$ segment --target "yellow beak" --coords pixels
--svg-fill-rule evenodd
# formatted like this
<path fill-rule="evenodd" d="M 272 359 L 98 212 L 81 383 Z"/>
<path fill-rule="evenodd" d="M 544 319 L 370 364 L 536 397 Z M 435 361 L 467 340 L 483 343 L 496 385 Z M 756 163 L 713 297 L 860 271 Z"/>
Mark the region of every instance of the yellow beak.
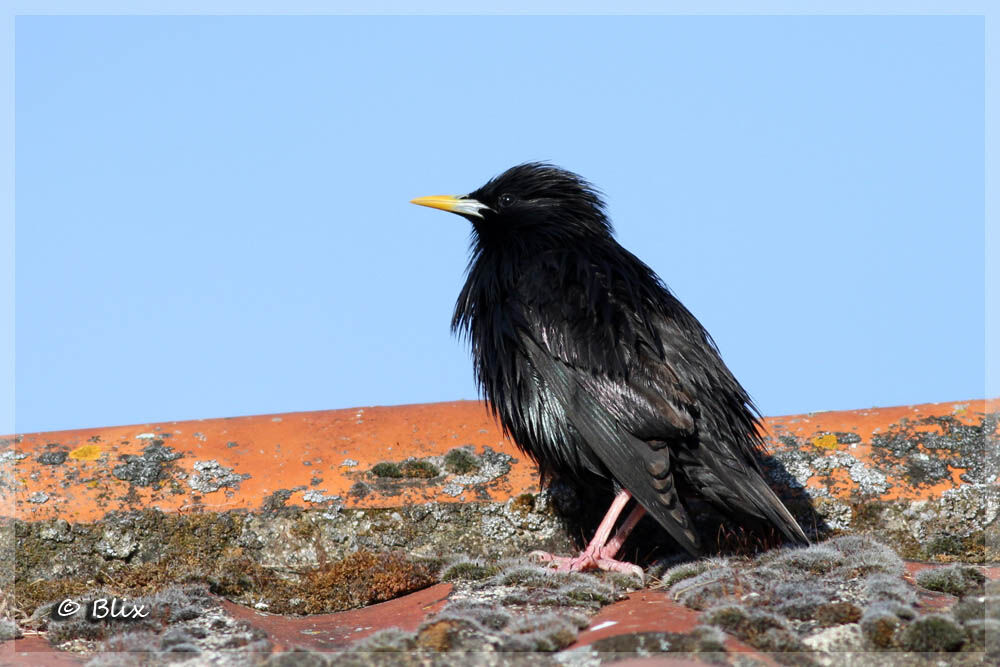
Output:
<path fill-rule="evenodd" d="M 470 215 L 482 218 L 481 210 L 490 208 L 477 200 L 464 197 L 445 195 L 421 197 L 411 200 L 411 203 L 447 211 L 462 215 Z"/>

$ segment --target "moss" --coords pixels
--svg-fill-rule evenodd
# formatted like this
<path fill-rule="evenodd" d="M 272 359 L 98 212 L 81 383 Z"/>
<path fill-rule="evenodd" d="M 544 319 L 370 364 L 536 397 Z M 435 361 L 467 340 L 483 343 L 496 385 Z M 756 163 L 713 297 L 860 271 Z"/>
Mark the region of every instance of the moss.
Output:
<path fill-rule="evenodd" d="M 967 621 L 978 619 L 983 619 L 987 617 L 987 612 L 986 597 L 967 596 L 958 602 L 951 610 L 952 615 L 958 620 L 963 623 Z M 991 606 L 996 607 L 993 603 Z"/>
<path fill-rule="evenodd" d="M 204 561 L 198 553 L 132 566 L 114 562 L 91 579 L 75 578 L 31 582 L 18 586 L 18 600 L 23 609 L 34 610 L 44 602 L 79 596 L 96 586 L 106 586 L 110 594 L 131 598 L 152 594 L 176 582 L 207 582 L 217 594 L 243 601 L 265 600 L 271 613 L 320 613 L 344 610 L 386 600 L 433 584 L 436 580 L 427 566 L 409 561 L 402 554 L 358 552 L 338 561 L 301 573 L 298 581 L 286 580 L 249 558 L 237 547 L 213 561 Z"/>
<path fill-rule="evenodd" d="M 291 525 L 290 530 L 291 535 L 299 539 L 308 539 L 314 537 L 317 532 L 317 527 L 306 515 L 301 516 Z"/>
<path fill-rule="evenodd" d="M 6 616 L 6 609 L 4 615 L 0 617 L 0 643 L 23 637 L 23 633 L 17 623 L 12 619 Z"/>
<path fill-rule="evenodd" d="M 693 644 L 687 635 L 667 632 L 641 632 L 608 636 L 592 643 L 589 648 L 599 654 L 635 654 L 642 657 L 667 653 L 672 651 L 695 652 L 688 649 L 688 644 Z"/>
<path fill-rule="evenodd" d="M 113 643 L 119 642 L 122 636 L 142 635 L 147 650 L 178 650 L 172 647 L 183 644 L 198 651 L 190 642 L 197 639 L 184 627 L 170 624 L 179 621 L 176 612 L 181 610 L 190 611 L 189 618 L 195 618 L 218 607 L 218 602 L 210 596 L 204 586 L 169 586 L 163 590 L 151 594 L 131 597 L 129 603 L 146 610 L 146 615 L 138 619 L 122 619 L 86 620 L 84 610 L 65 620 L 50 620 L 47 630 L 49 640 L 55 644 L 76 640 L 92 641 L 107 640 Z M 93 600 L 111 597 L 115 593 L 103 586 L 76 597 L 83 609 L 88 608 Z"/>
<path fill-rule="evenodd" d="M 703 623 L 717 626 L 732 634 L 738 634 L 743 626 L 748 623 L 748 613 L 745 608 L 735 605 L 728 605 L 714 608 L 704 614 L 701 619 Z"/>
<path fill-rule="evenodd" d="M 995 593 L 989 593 L 991 587 L 987 586 L 987 595 L 968 595 L 962 598 L 951 610 L 952 615 L 961 622 L 976 620 L 990 619 L 1000 621 L 1000 597 Z"/>
<path fill-rule="evenodd" d="M 570 611 L 533 613 L 528 609 L 509 610 L 497 604 L 488 589 L 482 589 L 487 599 L 467 598 L 449 603 L 438 614 L 424 622 L 413 638 L 414 647 L 428 651 L 460 651 L 470 655 L 483 651 L 530 652 L 559 650 L 575 640 L 578 630 L 588 625 L 589 615 Z M 356 650 L 364 650 L 364 645 L 355 645 Z M 474 664 L 459 660 L 456 664 Z M 475 596 L 476 588 L 468 592 Z M 523 664 L 518 660 L 513 664 Z M 449 659 L 448 664 L 456 661 Z"/>
<path fill-rule="evenodd" d="M 25 610 L 30 615 L 44 603 L 69 598 L 77 598 L 94 586 L 90 582 L 80 579 L 69 579 L 39 580 L 16 584 L 16 601 L 19 608 Z"/>
<path fill-rule="evenodd" d="M 500 648 L 504 650 L 515 651 L 531 651 L 554 652 L 566 647 L 574 641 L 578 633 L 578 629 L 565 617 L 552 613 L 544 613 L 535 615 L 517 617 L 505 628 L 506 636 Z"/>
<path fill-rule="evenodd" d="M 510 586 L 522 586 L 536 588 L 556 588 L 567 580 L 566 573 L 560 573 L 554 570 L 538 566 L 516 564 L 503 570 L 496 576 L 494 581 L 497 585 Z"/>
<path fill-rule="evenodd" d="M 776 596 L 780 601 L 774 607 L 775 611 L 786 618 L 804 621 L 813 620 L 818 610 L 827 600 L 827 596 L 810 591 L 803 591 L 799 590 L 787 596 L 782 595 L 781 586 L 774 591 Z M 792 589 L 797 588 L 796 584 L 788 584 Z"/>
<path fill-rule="evenodd" d="M 459 631 L 466 626 L 462 622 L 451 620 L 437 620 L 426 624 L 421 628 L 414 641 L 416 648 L 424 649 L 439 652 L 448 651 L 456 647 Z"/>
<path fill-rule="evenodd" d="M 891 531 L 884 534 L 882 538 L 894 545 L 899 556 L 907 560 L 926 560 L 928 557 L 923 544 L 919 541 L 908 531 Z"/>
<path fill-rule="evenodd" d="M 960 597 L 972 593 L 983 594 L 986 577 L 978 568 L 969 565 L 955 564 L 938 568 L 924 570 L 916 574 L 916 582 L 921 586 L 930 590 L 946 593 Z"/>
<path fill-rule="evenodd" d="M 436 467 L 429 462 L 422 460 L 408 460 L 401 463 L 389 462 L 380 462 L 371 468 L 370 473 L 376 477 L 390 479 L 417 478 L 432 478 L 438 476 L 440 473 Z"/>
<path fill-rule="evenodd" d="M 217 592 L 245 604 L 282 604 L 281 599 L 289 596 L 288 577 L 299 579 L 320 562 L 339 559 L 357 548 L 376 551 L 404 546 L 420 553 L 433 553 L 441 547 L 467 549 L 476 553 L 521 553 L 526 546 L 538 545 L 537 534 L 559 528 L 555 518 L 533 513 L 530 525 L 511 538 L 505 525 L 489 523 L 491 519 L 508 517 L 496 503 L 432 504 L 364 511 L 364 522 L 353 511 L 331 515 L 323 511 L 281 506 L 290 494 L 278 492 L 271 497 L 277 501 L 266 515 L 246 512 L 165 514 L 155 510 L 114 514 L 93 523 L 7 521 L 8 535 L 18 556 L 9 563 L 15 585 L 0 583 L 0 588 L 17 591 L 17 605 L 29 616 L 46 601 L 75 596 L 96 585 L 108 586 L 124 597 L 142 593 L 176 582 L 201 581 L 212 585 Z M 97 545 L 106 533 L 132 541 L 134 547 L 128 559 L 105 557 Z M 556 551 L 569 546 L 564 533 L 553 532 L 544 547 Z M 459 576 L 494 577 L 500 570 L 492 564 L 486 570 L 468 569 Z M 437 572 L 445 562 L 423 559 L 426 572 Z M 280 577 L 259 563 L 268 561 L 283 569 Z M 569 580 L 553 580 L 550 587 L 557 588 Z M 288 610 L 302 614 L 306 608 L 294 605 Z"/>
<path fill-rule="evenodd" d="M 367 484 L 359 480 L 352 485 L 348 491 L 349 496 L 356 499 L 363 499 L 371 493 L 371 487 Z"/>
<path fill-rule="evenodd" d="M 237 559 L 212 579 L 213 590 L 224 596 L 265 601 L 268 611 L 275 613 L 308 614 L 325 613 L 350 609 L 385 600 L 431 585 L 435 581 L 427 567 L 410 562 L 400 554 L 359 551 L 341 560 L 301 573 L 297 580 L 289 580 L 278 577 L 276 573 L 244 558 Z"/>
<path fill-rule="evenodd" d="M 842 552 L 827 545 L 817 545 L 806 548 L 798 548 L 785 551 L 773 562 L 777 566 L 784 566 L 813 574 L 825 574 L 831 572 L 837 567 L 844 563 L 845 556 Z"/>
<path fill-rule="evenodd" d="M 370 471 L 375 477 L 390 478 L 402 478 L 404 475 L 400 465 L 396 463 L 386 462 L 381 462 L 372 467 Z"/>
<path fill-rule="evenodd" d="M 965 631 L 950 617 L 939 614 L 932 614 L 917 619 L 908 625 L 900 635 L 899 642 L 901 647 L 906 650 L 916 652 L 949 652 L 958 651 L 965 642 Z"/>
<path fill-rule="evenodd" d="M 852 512 L 852 527 L 857 530 L 876 529 L 881 528 L 883 523 L 882 515 L 886 505 L 875 502 L 860 502 L 851 506 Z"/>
<path fill-rule="evenodd" d="M 357 642 L 352 646 L 352 650 L 362 652 L 373 652 L 377 653 L 411 651 L 416 647 L 415 637 L 414 633 L 405 632 L 397 628 L 387 628 L 378 631 Z"/>
<path fill-rule="evenodd" d="M 614 602 L 614 593 L 611 587 L 588 583 L 582 584 L 577 584 L 571 584 L 561 588 L 556 591 L 557 595 L 564 596 L 573 603 L 597 603 L 597 607 Z"/>
<path fill-rule="evenodd" d="M 640 657 L 654 657 L 664 653 L 725 653 L 724 636 L 715 628 L 707 626 L 698 626 L 689 633 L 657 632 L 644 632 L 613 635 L 591 643 L 588 648 L 600 654 L 635 654 Z M 715 656 L 709 656 L 714 663 Z M 682 660 L 686 665 L 687 661 Z"/>
<path fill-rule="evenodd" d="M 611 586 L 595 579 L 587 581 L 575 582 L 560 587 L 554 590 L 524 588 L 505 597 L 504 604 L 539 606 L 546 606 L 560 608 L 579 608 L 595 610 L 616 600 L 615 589 Z"/>
<path fill-rule="evenodd" d="M 709 569 L 710 563 L 706 560 L 701 560 L 679 564 L 665 571 L 659 579 L 654 585 L 657 588 L 662 588 L 667 589 L 673 586 L 680 581 L 699 575 Z"/>
<path fill-rule="evenodd" d="M 280 489 L 265 497 L 260 506 L 260 513 L 265 516 L 272 516 L 276 514 L 280 514 L 283 510 L 289 509 L 286 505 L 292 494 L 291 490 L 284 489 Z"/>
<path fill-rule="evenodd" d="M 787 629 L 781 628 L 769 628 L 759 637 L 754 640 L 753 645 L 764 651 L 779 653 L 799 653 L 805 651 L 805 646 L 794 633 Z"/>
<path fill-rule="evenodd" d="M 268 608 L 276 613 L 296 613 L 315 614 L 349 609 L 387 600 L 428 586 L 436 582 L 426 567 L 412 562 L 400 553 L 376 553 L 359 551 L 340 561 L 317 568 L 304 574 L 298 583 L 274 582 L 279 590 L 285 588 L 285 594 Z M 302 605 L 291 605 L 288 601 L 297 598 L 302 600 Z"/>
<path fill-rule="evenodd" d="M 440 473 L 436 467 L 429 462 L 421 460 L 405 461 L 400 467 L 403 476 L 409 478 L 432 478 L 438 476 Z"/>
<path fill-rule="evenodd" d="M 693 609 L 702 610 L 717 604 L 728 598 L 736 596 L 736 573 L 734 569 L 727 566 L 707 570 L 696 576 L 683 579 L 674 584 L 669 591 L 672 598 Z"/>
<path fill-rule="evenodd" d="M 462 475 L 471 473 L 480 469 L 480 461 L 469 449 L 464 447 L 450 450 L 444 457 L 444 467 L 450 473 Z"/>
<path fill-rule="evenodd" d="M 628 572 L 606 572 L 604 575 L 605 580 L 616 589 L 621 591 L 638 590 L 643 588 L 644 584 L 643 578 L 636 573 Z"/>
<path fill-rule="evenodd" d="M 108 586 L 128 596 L 148 595 L 160 590 L 171 584 L 204 581 L 205 577 L 204 563 L 197 558 L 193 553 L 190 557 L 161 561 L 130 567 L 122 566 L 107 570 L 96 578 L 98 584 Z"/>
<path fill-rule="evenodd" d="M 848 602 L 840 601 L 842 602 L 830 602 L 820 605 L 816 610 L 814 614 L 815 620 L 822 626 L 830 626 L 841 625 L 849 623 L 854 623 L 860 620 L 862 615 L 861 609 L 855 605 Z"/>
<path fill-rule="evenodd" d="M 50 624 L 46 637 L 51 644 L 56 645 L 75 640 L 85 640 L 92 641 L 104 639 L 108 634 L 108 624 L 102 623 L 92 623 L 86 620 L 81 619 L 62 622 L 55 622 Z"/>
<path fill-rule="evenodd" d="M 863 591 L 868 601 L 873 602 L 886 601 L 904 604 L 911 604 L 916 602 L 916 595 L 913 589 L 901 579 L 883 574 L 875 574 L 863 579 Z"/>
<path fill-rule="evenodd" d="M 892 648 L 895 644 L 895 634 L 901 623 L 896 615 L 884 610 L 870 610 L 864 614 L 860 624 L 863 635 L 874 647 L 881 649 Z"/>
<path fill-rule="evenodd" d="M 702 615 L 701 622 L 709 625 L 713 625 L 733 635 L 762 650 L 780 652 L 799 651 L 803 650 L 803 646 L 779 616 L 762 610 L 744 607 L 740 605 L 724 605 L 710 610 Z"/>
<path fill-rule="evenodd" d="M 529 493 L 525 493 L 517 496 L 511 503 L 511 509 L 518 513 L 527 514 L 535 510 L 535 496 Z"/>
<path fill-rule="evenodd" d="M 955 556 L 959 560 L 968 563 L 985 563 L 987 560 L 986 530 L 969 535 L 961 540 L 961 547 L 960 552 Z"/>
<path fill-rule="evenodd" d="M 416 648 L 437 652 L 446 651 L 481 651 L 488 646 L 501 651 L 554 651 L 564 647 L 575 639 L 580 622 L 567 616 L 550 613 L 513 615 L 494 605 L 474 602 L 460 602 L 450 604 L 437 615 L 424 623 L 417 632 L 414 642 Z"/>
<path fill-rule="evenodd" d="M 930 543 L 927 548 L 927 552 L 932 556 L 957 554 L 962 552 L 962 540 L 958 536 L 950 535 L 937 535 Z"/>
<path fill-rule="evenodd" d="M 963 647 L 964 651 L 985 652 L 993 658 L 1000 656 L 1000 620 L 989 618 L 977 618 L 964 624 L 967 642 Z"/>
<path fill-rule="evenodd" d="M 449 603 L 435 618 L 442 620 L 452 620 L 468 622 L 484 630 L 497 631 L 501 630 L 507 626 L 513 618 L 511 614 L 498 605 L 466 600 Z"/>
<path fill-rule="evenodd" d="M 457 561 L 445 566 L 442 571 L 440 577 L 444 581 L 480 581 L 496 575 L 499 571 L 498 565 L 489 565 L 479 560 L 467 559 L 461 559 Z"/>
<path fill-rule="evenodd" d="M 977 497 L 976 502 L 970 501 L 956 512 L 953 504 L 941 499 L 929 503 L 925 517 L 917 518 L 906 515 L 911 503 L 907 501 L 875 502 L 858 503 L 851 506 L 853 516 L 850 526 L 851 532 L 877 535 L 879 539 L 892 545 L 898 554 L 908 560 L 932 560 L 938 562 L 985 562 L 990 551 L 987 547 L 986 535 L 990 528 L 978 528 L 977 522 L 986 520 L 989 514 L 975 509 L 990 503 L 986 499 Z M 909 529 L 898 529 L 901 521 L 913 525 L 914 521 L 925 530 L 929 537 L 918 540 Z M 986 494 L 967 487 L 959 487 L 968 490 L 970 496 Z M 960 519 L 968 515 L 973 521 Z M 959 535 L 971 530 L 965 538 Z"/>
<path fill-rule="evenodd" d="M 902 575 L 905 569 L 902 559 L 890 548 L 868 536 L 860 535 L 847 535 L 828 540 L 827 545 L 840 551 L 844 554 L 844 561 L 833 573 L 839 577 L 854 578 L 877 573 L 898 576 Z"/>

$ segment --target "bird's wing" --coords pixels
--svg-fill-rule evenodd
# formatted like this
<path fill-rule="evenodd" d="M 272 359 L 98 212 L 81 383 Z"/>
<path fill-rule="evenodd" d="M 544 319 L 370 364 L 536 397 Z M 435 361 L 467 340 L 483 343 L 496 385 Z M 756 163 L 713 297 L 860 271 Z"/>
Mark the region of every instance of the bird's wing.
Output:
<path fill-rule="evenodd" d="M 716 505 L 768 521 L 793 542 L 808 544 L 808 539 L 797 522 L 764 479 L 757 458 L 765 452 L 758 422 L 750 398 L 723 362 L 714 344 L 687 309 L 674 318 L 657 317 L 656 326 L 663 343 L 664 355 L 661 359 L 645 357 L 642 367 L 647 374 L 651 368 L 671 367 L 684 396 L 698 396 L 697 403 L 683 404 L 697 414 L 696 425 L 699 435 L 676 451 L 686 477 L 697 490 Z"/>
<path fill-rule="evenodd" d="M 716 504 L 770 521 L 793 541 L 808 543 L 800 527 L 762 477 L 755 457 L 762 449 L 753 412 L 747 407 L 750 399 L 722 361 L 709 336 L 693 316 L 665 289 L 661 295 L 668 309 L 635 307 L 635 295 L 622 294 L 631 281 L 602 279 L 602 284 L 564 283 L 560 301 L 526 303 L 522 342 L 532 365 L 562 411 L 609 471 L 684 548 L 696 554 L 699 544 L 673 486 L 674 476 L 682 468 L 685 479 Z M 533 294 L 547 294 L 549 290 L 536 290 Z"/>
<path fill-rule="evenodd" d="M 527 334 L 522 334 L 522 340 L 530 362 L 544 385 L 583 440 L 587 442 L 618 482 L 691 554 L 696 555 L 700 552 L 700 543 L 687 514 L 679 500 L 674 483 L 669 448 L 655 449 L 629 432 L 603 403 L 609 397 L 600 395 L 587 385 L 580 371 L 553 355 Z M 613 396 L 613 402 L 620 401 L 621 396 Z"/>

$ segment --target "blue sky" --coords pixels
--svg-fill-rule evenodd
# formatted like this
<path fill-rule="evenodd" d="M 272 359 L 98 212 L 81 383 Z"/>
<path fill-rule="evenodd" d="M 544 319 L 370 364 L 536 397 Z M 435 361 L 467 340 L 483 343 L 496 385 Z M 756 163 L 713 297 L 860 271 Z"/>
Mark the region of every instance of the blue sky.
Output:
<path fill-rule="evenodd" d="M 447 329 L 467 258 L 467 224 L 460 218 L 408 204 L 415 195 L 467 192 L 514 163 L 543 158 L 581 173 L 605 191 L 621 242 L 651 265 L 710 330 L 731 367 L 767 415 L 974 398 L 985 393 L 984 112 L 984 19 L 973 16 L 621 16 L 21 17 L 15 20 L 16 326 L 15 424 L 0 424 L 0 433 L 476 397 L 467 349 Z"/>

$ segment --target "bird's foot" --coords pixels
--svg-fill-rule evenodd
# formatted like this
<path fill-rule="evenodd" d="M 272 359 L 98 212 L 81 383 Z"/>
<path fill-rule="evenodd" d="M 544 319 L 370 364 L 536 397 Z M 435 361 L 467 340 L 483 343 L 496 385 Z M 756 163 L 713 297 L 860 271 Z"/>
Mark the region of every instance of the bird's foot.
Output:
<path fill-rule="evenodd" d="M 635 564 L 617 560 L 602 554 L 600 550 L 587 549 L 575 557 L 557 556 L 548 552 L 540 551 L 531 552 L 530 556 L 544 563 L 548 563 L 550 567 L 558 571 L 566 571 L 579 572 L 593 570 L 601 570 L 628 574 L 638 577 L 639 581 L 644 581 L 643 570 Z"/>

